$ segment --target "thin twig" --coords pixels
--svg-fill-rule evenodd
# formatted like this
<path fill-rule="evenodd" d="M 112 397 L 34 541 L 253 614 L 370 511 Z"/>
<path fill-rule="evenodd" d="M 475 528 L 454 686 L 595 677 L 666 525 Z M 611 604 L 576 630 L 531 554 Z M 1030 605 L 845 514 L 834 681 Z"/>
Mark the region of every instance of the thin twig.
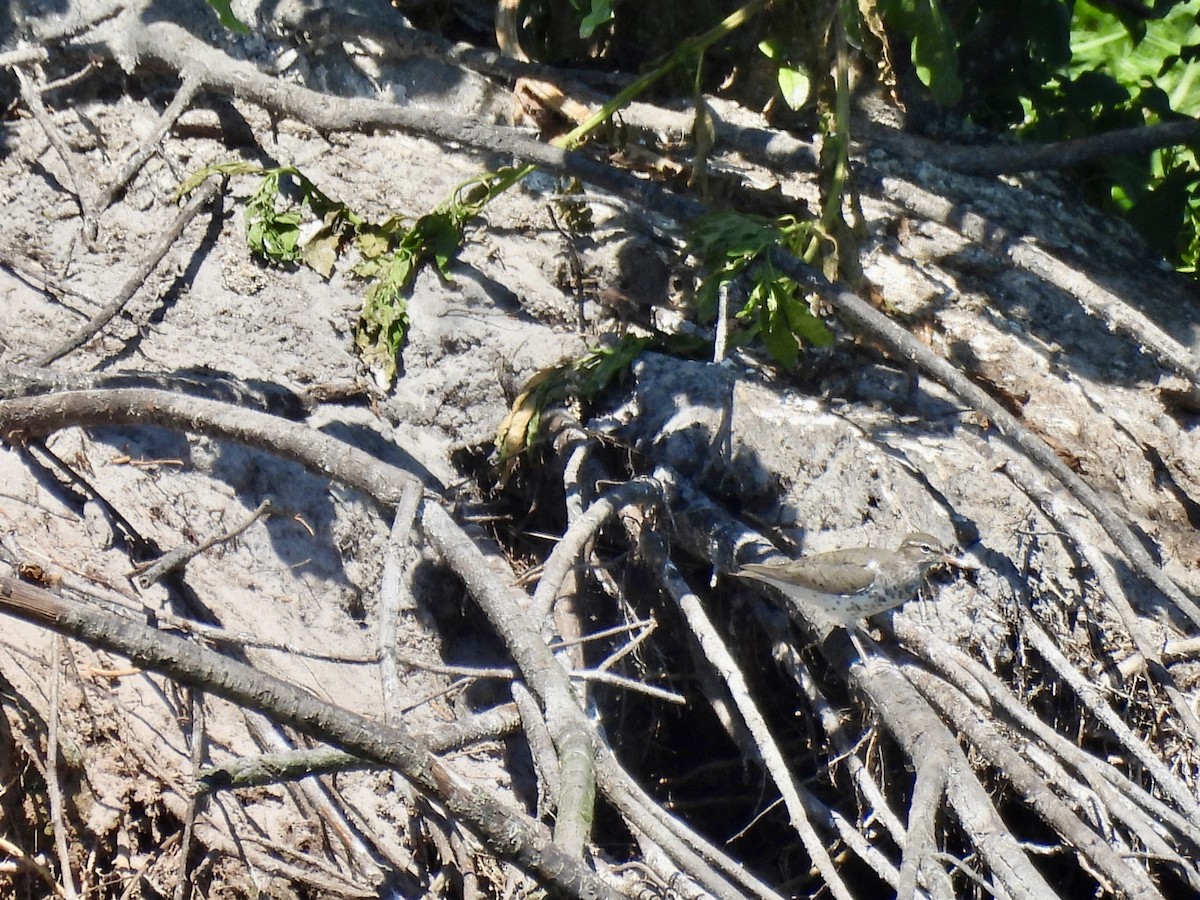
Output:
<path fill-rule="evenodd" d="M 172 102 L 160 117 L 154 129 L 142 142 L 137 151 L 133 153 L 107 186 L 99 192 L 95 200 L 95 205 L 98 210 L 106 210 L 116 197 L 137 174 L 152 154 L 157 150 L 159 143 L 178 119 L 190 106 L 202 86 L 200 80 L 190 75 L 185 71 L 182 75 L 182 83 Z"/>
<path fill-rule="evenodd" d="M 16 66 L 13 70 L 19 83 L 22 99 L 61 159 L 71 181 L 70 188 L 74 194 L 79 206 L 85 234 L 96 234 L 96 208 L 90 191 L 91 177 L 84 177 L 76 168 L 76 156 L 67 144 L 42 102 L 38 86 L 34 84 L 23 68 Z"/>
<path fill-rule="evenodd" d="M 538 621 L 545 621 L 557 596 L 561 583 L 587 544 L 595 538 L 596 534 L 606 521 L 624 507 L 639 504 L 656 503 L 659 497 L 657 485 L 651 479 L 635 479 L 614 489 L 592 503 L 584 514 L 576 520 L 558 542 L 543 567 L 543 572 L 530 607 L 531 615 Z"/>
<path fill-rule="evenodd" d="M 201 792 L 255 787 L 322 774 L 380 768 L 379 762 L 332 748 L 313 749 L 260 754 L 205 768 L 197 776 L 197 786 Z M 514 704 L 510 703 L 455 721 L 436 725 L 424 734 L 423 740 L 433 752 L 443 752 L 483 741 L 498 739 L 519 730 L 520 720 Z"/>
<path fill-rule="evenodd" d="M 178 861 L 178 878 L 173 895 L 174 900 L 188 900 L 192 888 L 191 869 L 191 859 L 196 817 L 204 800 L 203 795 L 196 793 L 188 797 L 181 839 L 181 848 Z M 205 724 L 204 696 L 201 691 L 193 690 L 188 692 L 187 700 L 191 721 L 190 750 L 191 774 L 194 779 L 199 777 L 205 754 L 206 731 Z"/>
<path fill-rule="evenodd" d="M 537 783 L 537 810 L 539 819 L 555 813 L 558 798 L 561 792 L 561 770 L 552 739 L 536 700 L 523 684 L 518 681 L 511 685 L 512 696 L 521 718 L 522 728 L 534 767 Z"/>
<path fill-rule="evenodd" d="M 484 787 L 469 782 L 438 759 L 406 729 L 377 723 L 320 700 L 301 688 L 255 670 L 242 663 L 132 621 L 99 612 L 11 578 L 0 578 L 0 607 L 3 611 L 98 647 L 127 656 L 137 664 L 264 714 L 301 732 L 396 767 L 422 791 L 438 799 L 452 815 L 472 828 L 498 856 L 511 860 L 540 878 L 544 886 L 570 896 L 623 900 L 620 895 L 574 857 L 555 845 L 543 828 Z"/>
<path fill-rule="evenodd" d="M 0 850 L 13 859 L 19 867 L 33 872 L 39 876 L 56 897 L 66 897 L 62 886 L 57 880 L 51 870 L 37 858 L 31 856 L 21 848 L 0 834 Z"/>
<path fill-rule="evenodd" d="M 655 563 L 661 583 L 667 594 L 678 607 L 703 650 L 705 656 L 726 682 L 739 712 L 754 738 L 756 747 L 768 772 L 783 797 L 791 823 L 827 888 L 834 897 L 851 900 L 853 896 L 827 851 L 825 842 L 817 833 L 810 820 L 806 792 L 799 786 L 757 705 L 754 701 L 744 676 L 700 602 L 670 561 L 660 537 L 648 534 L 645 539 L 650 559 Z"/>
<path fill-rule="evenodd" d="M 63 639 L 57 638 L 52 641 L 51 672 L 47 742 L 46 781 L 54 838 L 54 846 L 59 859 L 61 882 L 65 896 L 70 900 L 77 900 L 78 896 L 74 881 L 73 868 L 67 838 L 69 827 L 66 820 L 58 769 L 58 757 L 62 675 L 61 654 Z"/>
<path fill-rule="evenodd" d="M 46 366 L 84 344 L 98 333 L 116 316 L 139 289 L 178 239 L 191 220 L 223 190 L 223 180 L 217 179 L 207 182 L 196 192 L 163 233 L 160 239 L 142 259 L 118 291 L 116 297 L 95 314 L 86 325 L 69 338 L 34 360 L 33 366 Z"/>
<path fill-rule="evenodd" d="M 184 544 L 165 554 L 152 564 L 146 566 L 137 577 L 137 582 L 142 588 L 146 588 L 182 566 L 192 559 L 216 545 L 233 539 L 241 534 L 253 524 L 272 511 L 271 502 L 265 499 L 246 519 L 227 532 L 215 535 L 196 546 Z"/>

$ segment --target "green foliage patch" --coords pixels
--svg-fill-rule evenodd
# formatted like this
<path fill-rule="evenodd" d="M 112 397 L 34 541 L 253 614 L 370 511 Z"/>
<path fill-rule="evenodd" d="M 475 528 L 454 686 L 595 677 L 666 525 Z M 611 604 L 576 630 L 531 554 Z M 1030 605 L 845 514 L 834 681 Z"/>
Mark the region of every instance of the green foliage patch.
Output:
<path fill-rule="evenodd" d="M 700 263 L 706 273 L 696 297 L 700 320 L 706 323 L 714 320 L 718 312 L 720 290 L 743 276 L 749 279 L 752 289 L 735 317 L 749 326 L 736 340 L 743 343 L 760 335 L 771 356 L 785 367 L 795 366 L 803 344 L 820 347 L 832 345 L 833 335 L 823 321 L 812 312 L 806 294 L 797 283 L 771 266 L 766 252 L 776 244 L 801 257 L 817 234 L 814 224 L 789 216 L 770 222 L 751 216 L 730 212 L 718 212 L 702 218 L 694 229 L 687 249 Z"/>
<path fill-rule="evenodd" d="M 493 198 L 518 180 L 522 171 L 508 168 L 467 181 L 432 211 L 410 222 L 396 215 L 374 223 L 352 211 L 346 204 L 327 195 L 297 168 L 290 166 L 267 168 L 235 160 L 207 167 L 193 174 L 179 189 L 178 196 L 186 196 L 210 176 L 256 175 L 261 179 L 244 212 L 248 246 L 258 258 L 278 264 L 305 265 L 327 279 L 346 250 L 353 247 L 359 256 L 349 272 L 367 282 L 363 305 L 354 329 L 354 345 L 362 361 L 386 383 L 393 381 L 408 328 L 406 299 L 416 275 L 425 264 L 432 263 L 443 278 L 450 278 L 450 266 L 462 246 L 465 225 Z"/>

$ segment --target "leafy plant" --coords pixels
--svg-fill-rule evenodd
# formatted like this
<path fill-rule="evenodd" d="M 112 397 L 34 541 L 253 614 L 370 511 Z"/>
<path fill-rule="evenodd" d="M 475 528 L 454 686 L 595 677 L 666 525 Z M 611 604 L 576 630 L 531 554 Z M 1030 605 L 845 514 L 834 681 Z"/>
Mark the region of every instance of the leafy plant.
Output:
<path fill-rule="evenodd" d="M 515 469 L 518 459 L 536 443 L 540 429 L 542 414 L 551 405 L 572 398 L 586 400 L 595 397 L 615 379 L 624 374 L 636 359 L 652 342 L 652 338 L 627 336 L 613 345 L 601 346 L 576 359 L 541 370 L 531 377 L 498 427 L 495 443 L 500 463 L 501 483 L 506 482 Z"/>
<path fill-rule="evenodd" d="M 748 297 L 735 317 L 750 325 L 741 338 L 746 341 L 759 334 L 772 357 L 785 366 L 795 366 L 803 343 L 815 346 L 829 346 L 833 341 L 832 334 L 822 320 L 812 312 L 805 293 L 797 283 L 770 266 L 767 251 L 777 244 L 799 255 L 809 255 L 814 239 L 819 237 L 813 225 L 790 216 L 771 222 L 738 213 L 720 212 L 706 217 L 697 224 L 689 243 L 689 252 L 698 259 L 707 273 L 697 294 L 697 309 L 702 322 L 710 322 L 717 316 L 719 295 L 722 287 L 746 276 L 752 284 Z"/>
<path fill-rule="evenodd" d="M 258 257 L 280 264 L 304 264 L 326 278 L 330 277 L 341 254 L 352 245 L 360 256 L 350 272 L 368 282 L 361 313 L 354 329 L 354 346 L 366 365 L 389 384 L 394 378 L 408 326 L 406 295 L 422 265 L 432 262 L 443 277 L 450 278 L 449 267 L 461 247 L 465 225 L 489 202 L 521 177 L 522 171 L 508 168 L 464 182 L 433 211 L 408 224 L 403 218 L 394 216 L 375 224 L 356 214 L 342 202 L 325 194 L 296 167 L 286 166 L 266 169 L 253 164 L 237 161 L 208 166 L 191 176 L 179 189 L 178 196 L 185 196 L 213 175 L 259 175 L 262 180 L 246 205 L 245 218 L 248 246 Z"/>
<path fill-rule="evenodd" d="M 1112 13 L 1081 3 L 1076 8 L 1071 72 L 1077 79 L 1096 72 L 1109 75 L 1126 88 L 1127 98 L 1112 105 L 1130 111 L 1141 124 L 1200 115 L 1200 70 L 1195 63 L 1200 56 L 1200 2 L 1195 1 L 1170 8 L 1158 21 L 1125 23 Z M 1200 259 L 1197 247 L 1200 230 L 1200 163 L 1193 148 L 1175 147 L 1156 151 L 1147 158 L 1108 161 L 1106 169 L 1112 178 L 1110 198 L 1158 252 L 1171 259 L 1183 270 L 1195 273 Z"/>
<path fill-rule="evenodd" d="M 1070 61 L 1041 88 L 1031 92 L 1025 101 L 1026 115 L 1022 130 L 1025 136 L 1042 140 L 1060 140 L 1092 135 L 1119 128 L 1136 127 L 1200 114 L 1196 59 L 1200 56 L 1200 2 L 1193 0 L 1169 10 L 1159 20 L 1125 22 L 1116 15 L 1081 2 L 1076 7 L 1072 24 Z M 1125 214 L 1152 247 L 1183 270 L 1195 273 L 1200 256 L 1200 164 L 1193 149 L 1175 146 L 1148 154 L 1113 156 L 1091 167 L 1089 183 L 1100 201 Z"/>
<path fill-rule="evenodd" d="M 879 0 L 878 5 L 886 24 L 909 39 L 911 60 L 918 77 L 939 104 L 949 106 L 956 104 L 961 96 L 963 87 L 958 70 L 958 40 L 939 0 Z"/>
<path fill-rule="evenodd" d="M 777 82 L 782 98 L 791 110 L 799 110 L 808 101 L 811 91 L 811 81 L 803 66 L 791 61 L 782 42 L 776 39 L 769 39 L 758 43 L 759 50 L 769 59 L 777 64 Z"/>

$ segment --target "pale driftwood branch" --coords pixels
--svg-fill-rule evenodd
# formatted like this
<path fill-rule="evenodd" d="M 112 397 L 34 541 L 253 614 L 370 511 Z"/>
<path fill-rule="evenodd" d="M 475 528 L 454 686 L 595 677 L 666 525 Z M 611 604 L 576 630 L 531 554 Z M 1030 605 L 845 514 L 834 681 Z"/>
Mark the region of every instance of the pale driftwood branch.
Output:
<path fill-rule="evenodd" d="M 877 185 L 886 197 L 916 215 L 952 229 L 993 252 L 1007 257 L 1016 265 L 1073 296 L 1087 313 L 1103 322 L 1111 331 L 1126 335 L 1195 385 L 1200 386 L 1200 356 L 1154 323 L 1149 317 L 1095 281 L 1065 263 L 1053 254 L 974 211 L 905 179 L 876 173 Z"/>
<path fill-rule="evenodd" d="M 305 426 L 278 417 L 216 401 L 151 389 L 119 389 L 88 391 L 74 391 L 0 401 L 0 439 L 18 445 L 68 427 L 90 427 L 110 425 L 151 425 L 182 430 L 237 442 L 280 455 L 360 491 L 385 506 L 394 507 L 400 500 L 406 486 L 426 475 L 417 461 L 406 462 L 411 472 L 380 461 L 366 453 Z"/>
<path fill-rule="evenodd" d="M 1125 896 L 1151 898 L 1159 895 L 1144 869 L 1134 865 L 1121 856 L 1119 848 L 1110 847 L 1058 797 L 1027 761 L 1000 734 L 992 722 L 978 715 L 977 707 L 949 685 L 927 672 L 912 667 L 906 674 L 928 700 L 933 702 L 980 754 L 1000 770 L 1024 799 L 1025 804 L 1038 815 L 1070 846 L 1083 855 L 1109 890 Z"/>
<path fill-rule="evenodd" d="M 949 777 L 949 757 L 936 746 L 917 768 L 908 816 L 907 834 L 904 841 L 897 900 L 912 900 L 916 895 L 919 874 L 929 881 L 937 880 L 943 888 L 949 888 L 944 871 L 934 863 L 934 855 L 937 851 L 936 820 L 945 798 L 946 785 Z"/>
<path fill-rule="evenodd" d="M 1152 558 L 1132 530 L 1099 495 L 1096 490 L 1059 458 L 1047 444 L 949 362 L 918 341 L 906 330 L 852 292 L 830 282 L 814 269 L 787 253 L 773 249 L 770 260 L 777 268 L 800 283 L 810 285 L 837 309 L 840 316 L 880 340 L 894 357 L 910 361 L 935 378 L 976 410 L 983 413 L 1023 455 L 1051 474 L 1089 511 L 1138 572 L 1154 585 L 1175 607 L 1200 627 L 1200 607 L 1180 589 Z"/>
<path fill-rule="evenodd" d="M 544 720 L 542 711 L 534 697 L 521 682 L 514 682 L 511 687 L 513 700 L 519 712 L 523 731 L 533 764 L 537 780 L 538 810 L 539 818 L 555 814 L 562 788 L 561 783 L 562 771 L 552 738 Z"/>
<path fill-rule="evenodd" d="M 584 514 L 574 521 L 555 547 L 546 563 L 529 611 L 531 622 L 536 623 L 546 622 L 563 582 L 588 544 L 609 517 L 625 506 L 641 502 L 654 502 L 658 495 L 656 486 L 649 481 L 635 480 L 624 485 L 592 504 Z M 582 740 L 582 733 L 573 729 L 574 734 L 558 741 L 560 773 L 559 794 L 556 799 L 557 816 L 555 830 L 556 839 L 570 850 L 581 853 L 594 816 L 595 785 L 594 756 L 589 742 Z"/>
<path fill-rule="evenodd" d="M 736 707 L 754 741 L 755 747 L 783 799 L 792 826 L 832 895 L 843 900 L 850 900 L 853 896 L 827 851 L 825 840 L 818 835 L 811 820 L 811 797 L 799 786 L 754 699 L 744 676 L 697 597 L 670 561 L 660 537 L 648 534 L 644 540 L 650 560 L 654 563 L 662 587 L 679 609 L 703 651 L 703 655 L 724 680 Z"/>
<path fill-rule="evenodd" d="M 413 544 L 416 519 L 421 499 L 421 488 L 415 481 L 405 486 L 390 529 L 381 577 L 378 640 L 382 691 L 385 707 L 385 721 L 396 722 L 401 709 L 399 631 L 400 619 L 403 612 L 415 612 L 416 604 L 406 581 L 406 569 L 415 554 Z"/>
<path fill-rule="evenodd" d="M 217 766 L 205 767 L 199 774 L 198 785 L 201 790 L 208 791 L 256 787 L 314 775 L 379 768 L 379 762 L 328 747 L 312 750 L 299 750 L 246 757 Z M 520 720 L 514 704 L 508 703 L 457 721 L 441 724 L 424 734 L 420 739 L 435 754 L 485 740 L 499 738 L 516 731 L 520 726 Z"/>
<path fill-rule="evenodd" d="M 216 653 L 129 620 L 95 610 L 9 578 L 0 578 L 0 601 L 4 612 L 123 656 L 137 664 L 266 715 L 305 734 L 394 767 L 422 791 L 439 800 L 452 815 L 472 829 L 498 857 L 510 860 L 539 879 L 544 886 L 569 896 L 619 900 L 620 894 L 556 845 L 543 828 L 483 788 L 465 781 L 403 728 L 376 723 L 318 699 L 299 688 Z"/>

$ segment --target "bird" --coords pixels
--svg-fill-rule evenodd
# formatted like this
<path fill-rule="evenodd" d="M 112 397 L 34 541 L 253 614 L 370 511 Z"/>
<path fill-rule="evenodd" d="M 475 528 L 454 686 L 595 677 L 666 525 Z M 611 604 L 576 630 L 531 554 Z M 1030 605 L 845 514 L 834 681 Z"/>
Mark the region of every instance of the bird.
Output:
<path fill-rule="evenodd" d="M 904 604 L 916 596 L 928 571 L 939 564 L 962 565 L 938 538 L 925 533 L 910 533 L 894 551 L 868 547 L 852 547 L 807 556 L 784 563 L 744 564 L 733 574 L 769 584 L 818 618 L 847 629 L 861 658 L 867 658 L 855 634 L 861 620 Z"/>

